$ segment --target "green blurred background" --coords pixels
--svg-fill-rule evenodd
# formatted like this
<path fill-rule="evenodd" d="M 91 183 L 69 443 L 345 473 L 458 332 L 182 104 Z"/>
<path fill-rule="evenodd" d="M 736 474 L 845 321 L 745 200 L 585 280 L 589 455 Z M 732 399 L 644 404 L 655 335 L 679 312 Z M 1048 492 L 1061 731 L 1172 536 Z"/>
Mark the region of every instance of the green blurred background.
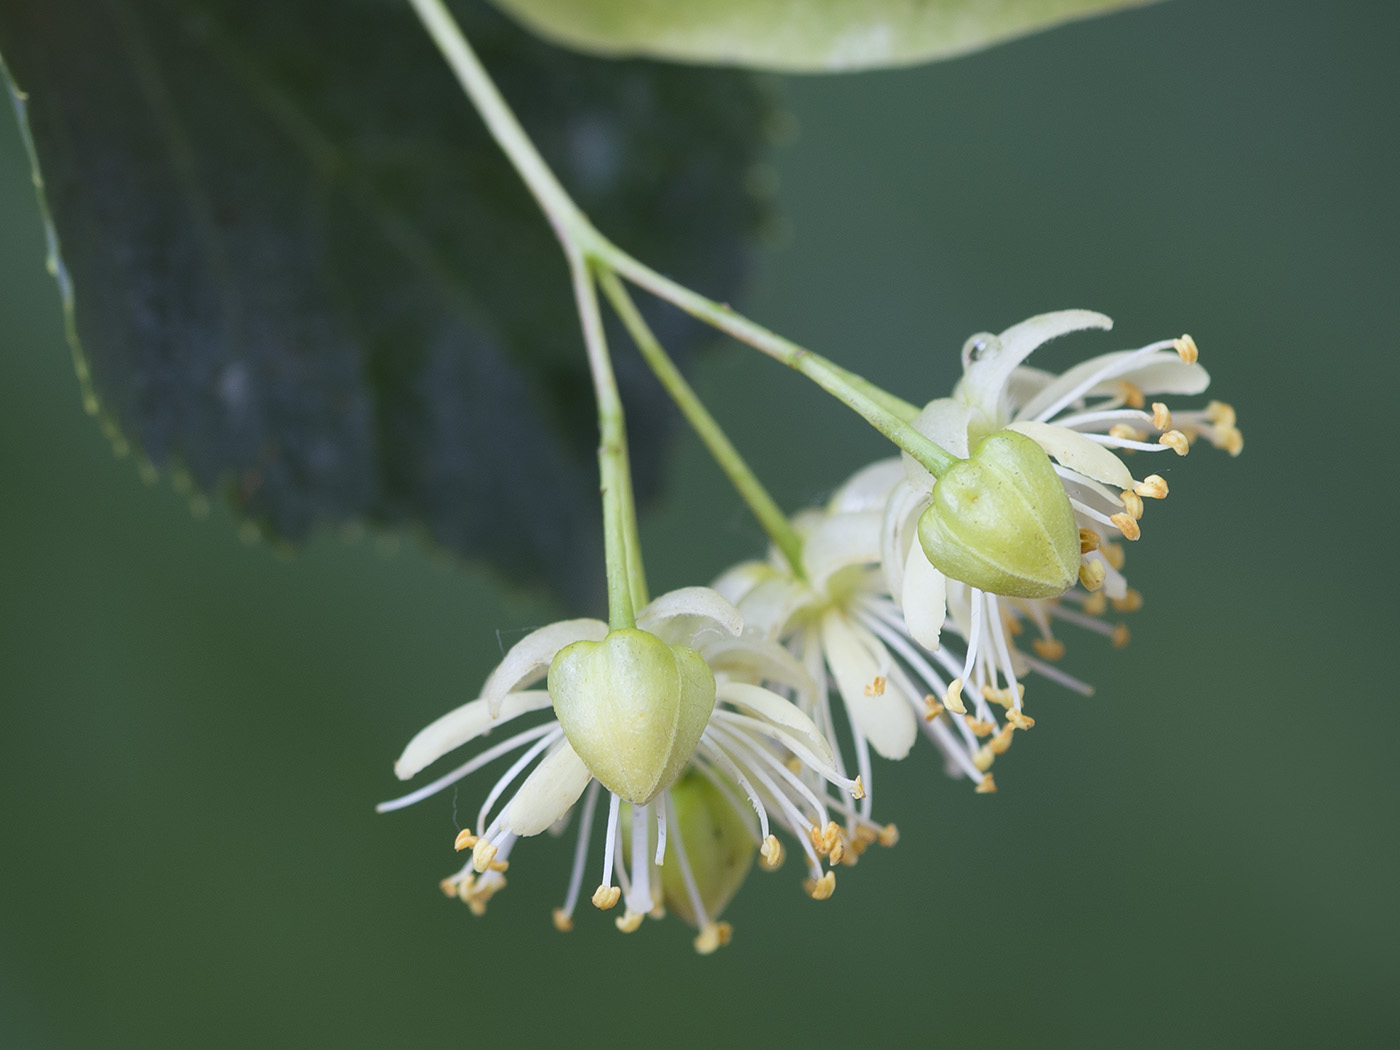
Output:
<path fill-rule="evenodd" d="M 1203 446 L 1171 467 L 1172 498 L 1151 509 L 1128 569 L 1148 600 L 1125 652 L 1073 635 L 1066 666 L 1099 686 L 1088 700 L 1041 682 L 1030 701 L 1039 724 L 996 769 L 1001 793 L 986 798 L 944 778 L 928 750 L 878 773 L 880 806 L 904 839 L 846 872 L 828 903 L 802 896 L 794 869 L 753 877 L 730 910 L 735 943 L 698 959 L 680 922 L 650 924 L 626 938 L 587 908 L 568 937 L 548 921 L 565 885 L 568 843 L 531 842 L 514 853 L 510 886 L 481 921 L 439 895 L 435 882 L 454 868 L 452 797 L 376 818 L 372 804 L 398 791 L 390 762 L 419 725 L 470 697 L 504 645 L 558 611 L 409 545 L 325 536 L 292 561 L 241 541 L 222 510 L 198 519 L 167 481 L 145 486 L 83 413 L 14 121 L 0 119 L 0 801 L 0 1046 L 49 1048 L 530 1046 L 549 1040 L 626 1047 L 943 1042 L 961 1046 L 1174 1047 L 1399 1046 L 1396 886 L 1400 884 L 1393 666 L 1397 625 L 1391 408 L 1400 372 L 1393 327 L 1400 272 L 1400 89 L 1393 4 L 1177 2 L 1057 30 L 949 64 L 851 77 L 782 80 L 800 135 L 773 156 L 788 231 L 762 258 L 749 313 L 918 401 L 947 390 L 964 337 L 1048 309 L 1083 306 L 1111 313 L 1118 329 L 1051 350 L 1048 363 L 1191 331 L 1220 396 L 1238 406 L 1247 448 L 1237 461 Z M 698 384 L 788 506 L 810 502 L 882 449 L 862 425 L 756 354 L 733 347 L 701 366 Z M 644 524 L 655 588 L 695 583 L 759 549 L 762 538 L 689 438 L 677 447 L 669 499 Z"/>

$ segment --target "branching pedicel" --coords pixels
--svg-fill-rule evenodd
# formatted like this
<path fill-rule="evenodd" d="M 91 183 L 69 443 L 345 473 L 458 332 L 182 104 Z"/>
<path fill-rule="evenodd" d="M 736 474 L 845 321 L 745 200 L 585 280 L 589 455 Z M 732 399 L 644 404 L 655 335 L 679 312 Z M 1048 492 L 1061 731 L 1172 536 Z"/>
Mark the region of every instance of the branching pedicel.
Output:
<path fill-rule="evenodd" d="M 951 395 L 920 408 L 649 269 L 595 231 L 545 165 L 440 0 L 411 2 L 484 120 L 553 225 L 568 261 L 598 407 L 609 620 L 569 620 L 535 631 L 510 650 L 474 700 L 432 723 L 412 740 L 394 768 L 403 779 L 510 722 L 509 736 L 380 811 L 411 805 L 505 755 L 519 755 L 487 793 L 475 825 L 456 837 L 470 861 L 441 885 L 478 913 L 503 885 L 516 840 L 574 822 L 578 846 L 556 925 L 568 931 L 583 889 L 595 822 L 604 821 L 601 878 L 590 899 L 601 910 L 625 903 L 616 925 L 626 932 L 671 908 L 699 929 L 696 948 L 705 953 L 728 941 L 731 929 L 717 917 L 746 876 L 756 852 L 764 868 L 777 868 L 786 852 L 774 830 L 790 834 L 804 861 L 806 891 L 817 900 L 832 895 L 836 865 L 853 863 L 872 843 L 894 844 L 896 831 L 873 820 L 874 757 L 904 759 L 923 730 L 951 772 L 992 793 L 992 764 L 1034 720 L 1024 712 L 1025 680 L 1035 674 L 1088 694 L 1090 686 L 1059 669 L 1063 625 L 1102 634 L 1121 647 L 1128 631 L 1106 615 L 1134 611 L 1142 601 L 1123 576 L 1124 542 L 1138 540 L 1146 501 L 1168 495 L 1160 473 L 1134 474 L 1122 453 L 1186 455 L 1197 436 L 1238 455 L 1243 442 L 1228 404 L 1175 412 L 1160 397 L 1201 394 L 1210 382 L 1189 335 L 1095 357 L 1058 376 L 1023 364 L 1038 345 L 1077 330 L 1112 326 L 1104 315 L 1075 309 L 1034 317 L 999 334 L 974 335 L 963 349 L 963 378 Z M 676 369 L 629 298 L 629 282 L 792 367 L 847 404 L 893 442 L 900 454 L 856 472 L 824 507 L 786 518 Z M 649 600 L 631 486 L 624 420 L 598 305 L 599 287 L 654 372 L 772 539 L 770 559 L 737 565 L 715 582 Z"/>

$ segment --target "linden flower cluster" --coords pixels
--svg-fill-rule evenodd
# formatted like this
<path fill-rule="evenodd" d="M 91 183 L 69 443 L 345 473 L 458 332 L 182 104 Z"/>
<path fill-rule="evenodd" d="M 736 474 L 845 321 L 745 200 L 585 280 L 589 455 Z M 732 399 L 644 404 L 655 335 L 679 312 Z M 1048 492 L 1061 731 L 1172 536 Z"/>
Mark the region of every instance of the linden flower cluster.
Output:
<path fill-rule="evenodd" d="M 931 401 L 913 421 L 919 431 L 962 460 L 961 470 L 1004 467 L 1022 480 L 985 521 L 962 502 L 995 503 L 997 487 L 977 481 L 959 488 L 956 473 L 937 480 L 909 454 L 871 464 L 841 486 L 826 506 L 797 518 L 804 539 L 802 564 L 794 569 L 774 551 L 768 561 L 740 564 L 715 584 L 770 636 L 788 646 L 820 686 L 830 682 L 843 708 L 857 768 L 872 791 L 871 756 L 901 759 L 912 747 L 920 727 L 943 756 L 949 773 L 968 777 L 981 793 L 996 791 L 990 766 L 1034 720 L 1024 712 L 1025 679 L 1035 673 L 1088 696 L 1092 687 L 1055 666 L 1067 649 L 1058 632 L 1062 624 L 1105 636 L 1119 649 L 1129 641 L 1127 625 L 1107 619 L 1108 610 L 1126 614 L 1141 608 L 1142 595 L 1126 585 L 1123 541 L 1138 541 L 1146 500 L 1166 498 L 1169 486 L 1159 472 L 1135 477 L 1123 455 L 1186 454 L 1199 436 L 1237 456 L 1243 444 L 1231 407 L 1220 402 L 1175 414 L 1159 397 L 1200 394 L 1210 383 L 1189 335 L 1090 359 L 1057 376 L 1021 363 L 1044 342 L 1077 329 L 1111 327 L 1109 318 L 1085 310 L 1039 315 L 998 335 L 974 335 L 962 350 L 964 374 L 952 397 Z M 823 687 L 804 708 L 834 741 L 836 728 Z M 967 544 L 947 536 L 971 520 L 976 538 Z M 952 514 L 931 523 L 943 492 Z M 999 521 L 1014 526 L 1006 542 Z"/>
<path fill-rule="evenodd" d="M 438 719 L 412 738 L 394 768 L 406 780 L 440 758 L 511 722 L 513 734 L 409 795 L 378 807 L 393 810 L 436 793 L 494 760 L 519 753 L 485 796 L 474 826 L 458 833 L 454 848 L 471 851 L 469 861 L 441 887 L 479 913 L 504 885 L 509 856 L 518 839 L 549 830 L 563 833 L 578 807 L 575 857 L 564 901 L 553 917 L 560 931 L 570 930 L 579 900 L 600 796 L 608 800 L 600 877 L 590 902 L 603 911 L 625 904 L 616 926 L 628 933 L 669 905 L 700 930 L 696 948 L 705 953 L 728 941 L 729 925 L 714 920 L 742 881 L 757 850 L 765 867 L 777 868 L 785 853 L 773 829 L 784 830 L 796 840 L 808 873 L 806 889 L 816 900 L 830 897 L 836 879 L 830 865 L 894 833 L 871 822 L 850 806 L 864 794 L 859 777 L 850 780 L 837 769 L 829 741 L 793 703 L 761 682 L 804 696 L 814 688 L 802 666 L 786 650 L 745 629 L 739 610 L 711 589 L 695 587 L 665 594 L 638 612 L 635 627 L 617 630 L 596 619 L 558 622 L 529 634 L 510 650 L 482 688 L 481 696 Z M 836 798 L 808 787 L 814 781 L 835 789 Z M 832 814 L 840 817 L 854 839 L 845 839 Z"/>
<path fill-rule="evenodd" d="M 1025 711 L 1025 681 L 1038 675 L 1087 694 L 1089 685 L 1060 669 L 1063 626 L 1127 642 L 1127 629 L 1107 618 L 1142 604 L 1123 574 L 1125 544 L 1140 540 L 1146 503 L 1167 497 L 1167 465 L 1203 437 L 1234 455 L 1243 447 L 1232 409 L 1218 402 L 1184 410 L 1168 401 L 1201 394 L 1210 382 L 1189 335 L 1095 357 L 1057 375 L 1024 364 L 1036 347 L 1067 333 L 1112 325 L 1104 315 L 1076 309 L 1035 316 L 996 335 L 977 334 L 962 349 L 963 374 L 951 395 L 919 407 L 665 276 L 613 243 L 594 226 L 548 167 L 441 0 L 412 0 L 413 7 L 478 113 L 547 218 L 567 260 L 597 411 L 608 620 L 566 620 L 532 632 L 511 649 L 474 699 L 438 719 L 412 739 L 394 768 L 406 780 L 460 749 L 462 764 L 380 810 L 410 805 L 494 764 L 503 767 L 454 845 L 470 857 L 441 887 L 479 914 L 503 887 L 519 839 L 574 829 L 576 849 L 555 926 L 570 930 L 593 858 L 595 909 L 623 908 L 615 923 L 625 933 L 669 909 L 697 928 L 696 949 L 710 953 L 732 936 L 719 916 L 754 864 L 775 869 L 795 842 L 810 897 L 826 900 L 835 889 L 835 866 L 852 863 L 873 843 L 893 845 L 896 829 L 874 819 L 875 764 L 911 755 L 921 731 L 942 756 L 947 771 L 993 793 L 992 764 L 1035 722 Z M 899 450 L 842 483 L 826 506 L 788 518 L 777 505 L 663 349 L 630 296 L 637 288 L 790 367 L 856 412 Z M 708 588 L 689 586 L 649 602 L 620 397 L 599 295 L 773 542 L 770 560 L 738 564 Z"/>
<path fill-rule="evenodd" d="M 394 768 L 406 780 L 459 747 L 474 750 L 458 768 L 381 809 L 395 809 L 433 794 L 494 761 L 515 757 L 486 793 L 475 822 L 455 839 L 471 859 L 441 886 L 479 914 L 499 889 L 519 838 L 575 828 L 574 861 L 555 925 L 570 930 L 601 821 L 601 876 L 589 899 L 600 910 L 624 904 L 616 926 L 628 932 L 668 908 L 700 930 L 695 947 L 705 953 L 729 941 L 731 927 L 717 919 L 758 857 L 763 868 L 776 868 L 786 851 L 775 831 L 797 844 L 811 897 L 830 897 L 838 864 L 854 862 L 870 843 L 894 844 L 897 832 L 873 819 L 874 762 L 905 759 L 922 733 L 942 757 L 946 771 L 993 793 L 992 765 L 1034 721 L 1025 711 L 1025 683 L 1033 674 L 1088 695 L 1092 688 L 1057 666 L 1066 651 L 1060 628 L 1084 630 L 1126 645 L 1127 628 L 1108 614 L 1134 612 L 1143 602 L 1123 576 L 1125 543 L 1139 541 L 1146 504 L 1169 493 L 1156 457 L 1181 458 L 1201 436 L 1235 456 L 1243 447 L 1232 409 L 1220 402 L 1182 412 L 1163 399 L 1202 394 L 1210 382 L 1189 335 L 1092 358 L 1057 376 L 1023 364 L 1036 347 L 1075 330 L 1111 327 L 1107 316 L 1078 310 L 1036 316 L 997 335 L 974 335 L 962 350 L 963 377 L 952 393 L 910 413 L 913 430 L 949 455 L 932 469 L 909 451 L 859 470 L 820 508 L 801 512 L 767 559 L 736 564 L 708 588 L 692 587 L 661 596 L 637 612 L 634 627 L 616 628 L 598 620 L 570 620 L 535 631 L 513 647 L 473 700 L 429 725 L 411 741 Z M 484 737 L 509 723 L 509 736 L 487 748 Z"/>

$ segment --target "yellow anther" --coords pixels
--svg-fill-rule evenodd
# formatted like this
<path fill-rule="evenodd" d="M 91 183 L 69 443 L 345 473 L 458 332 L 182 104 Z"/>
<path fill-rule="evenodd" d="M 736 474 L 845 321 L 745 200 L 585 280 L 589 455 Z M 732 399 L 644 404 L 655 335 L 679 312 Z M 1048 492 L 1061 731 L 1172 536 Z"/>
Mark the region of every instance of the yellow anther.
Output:
<path fill-rule="evenodd" d="M 1199 352 L 1194 339 L 1188 334 L 1184 334 L 1173 341 L 1173 345 L 1182 361 L 1187 364 L 1194 364 L 1198 360 Z"/>
<path fill-rule="evenodd" d="M 945 710 L 942 704 L 937 701 L 933 695 L 930 694 L 925 696 L 924 701 L 925 706 L 924 719 L 931 722 L 940 716 Z"/>
<path fill-rule="evenodd" d="M 969 728 L 975 736 L 980 738 L 988 735 L 996 729 L 996 724 L 991 721 L 976 719 L 970 714 L 964 716 L 965 721 Z"/>
<path fill-rule="evenodd" d="M 1147 476 L 1144 480 L 1136 484 L 1134 490 L 1138 495 L 1144 498 L 1160 499 L 1165 498 L 1169 491 L 1167 483 L 1160 475 L 1153 474 Z"/>
<path fill-rule="evenodd" d="M 732 935 L 732 926 L 727 922 L 720 922 L 707 924 L 695 939 L 693 943 L 698 954 L 707 955 L 730 942 Z"/>
<path fill-rule="evenodd" d="M 975 789 L 975 793 L 987 794 L 996 793 L 997 789 L 993 778 L 990 773 L 986 773 Z"/>
<path fill-rule="evenodd" d="M 1025 688 L 1023 684 L 1017 683 L 1014 691 L 1010 688 L 996 688 L 990 685 L 982 685 L 981 694 L 988 702 L 995 703 L 1005 708 L 1010 709 L 1024 699 Z"/>
<path fill-rule="evenodd" d="M 769 834 L 763 841 L 759 851 L 761 866 L 768 870 L 774 870 L 780 866 L 784 859 L 784 852 L 781 844 L 775 835 Z"/>
<path fill-rule="evenodd" d="M 1189 451 L 1189 441 L 1185 434 L 1179 430 L 1173 429 L 1162 434 L 1158 439 L 1158 444 L 1170 447 L 1178 456 L 1185 456 Z"/>
<path fill-rule="evenodd" d="M 1065 655 L 1066 647 L 1060 639 L 1043 637 L 1034 639 L 1031 644 L 1035 652 L 1043 659 L 1049 661 L 1058 661 Z"/>
<path fill-rule="evenodd" d="M 1082 608 L 1085 614 L 1092 617 L 1102 616 L 1107 608 L 1107 596 L 1100 591 L 1086 597 L 1082 604 Z"/>
<path fill-rule="evenodd" d="M 1008 724 L 990 740 L 987 746 L 996 755 L 1004 754 L 1010 747 L 1014 731 L 1014 727 Z"/>
<path fill-rule="evenodd" d="M 459 852 L 476 846 L 478 839 L 472 832 L 470 828 L 465 828 L 460 831 L 456 837 L 454 845 L 454 849 Z"/>
<path fill-rule="evenodd" d="M 1128 380 L 1120 380 L 1117 385 L 1118 396 L 1122 402 L 1135 409 L 1141 409 L 1145 403 L 1145 398 L 1141 389 Z"/>
<path fill-rule="evenodd" d="M 595 907 L 601 910 L 609 910 L 617 904 L 621 895 L 621 887 L 605 885 L 599 885 L 592 896 L 591 900 Z"/>
<path fill-rule="evenodd" d="M 457 880 L 454 878 L 445 878 L 439 882 L 439 887 L 444 896 L 451 898 L 455 898 L 458 893 Z"/>
<path fill-rule="evenodd" d="M 881 696 L 885 693 L 886 679 L 884 676 L 876 676 L 872 683 L 866 685 L 864 691 L 866 696 Z"/>
<path fill-rule="evenodd" d="M 1133 490 L 1122 490 L 1120 497 L 1126 513 L 1136 520 L 1141 519 L 1144 512 L 1144 505 L 1141 497 Z"/>
<path fill-rule="evenodd" d="M 858 800 L 865 798 L 866 794 L 860 774 L 856 776 L 851 791 L 852 798 Z"/>
<path fill-rule="evenodd" d="M 628 933 L 635 932 L 640 926 L 645 916 L 642 913 L 626 910 L 623 915 L 615 919 L 616 928 L 623 933 Z"/>
<path fill-rule="evenodd" d="M 809 879 L 804 881 L 804 890 L 815 900 L 824 900 L 829 899 L 834 891 L 835 883 L 835 871 L 828 870 L 819 879 Z"/>
<path fill-rule="evenodd" d="M 472 857 L 472 866 L 476 872 L 483 873 L 488 870 L 497 853 L 497 847 L 489 841 L 483 839 L 478 841 L 473 848 Z"/>
<path fill-rule="evenodd" d="M 984 773 L 991 767 L 995 759 L 995 755 L 988 747 L 984 745 L 972 756 L 972 763 L 976 769 Z"/>
<path fill-rule="evenodd" d="M 1097 591 L 1104 583 L 1107 573 L 1107 568 L 1101 559 L 1093 559 L 1081 562 L 1079 573 L 1080 583 L 1089 591 Z"/>
<path fill-rule="evenodd" d="M 666 914 L 664 902 L 659 895 L 654 901 L 653 905 L 647 915 L 654 920 L 660 920 L 665 918 Z"/>
<path fill-rule="evenodd" d="M 1214 400 L 1209 402 L 1204 410 L 1205 417 L 1214 424 L 1223 428 L 1232 428 L 1237 425 L 1236 412 L 1229 403 Z"/>
<path fill-rule="evenodd" d="M 552 913 L 553 923 L 556 929 L 562 933 L 567 933 L 572 931 L 574 924 L 571 916 L 565 912 L 563 908 L 555 908 Z"/>
<path fill-rule="evenodd" d="M 509 861 L 503 861 L 493 860 L 488 865 L 488 871 L 503 872 L 509 869 Z"/>
<path fill-rule="evenodd" d="M 1171 414 L 1167 405 L 1161 402 L 1152 402 L 1152 411 L 1153 425 L 1157 430 L 1165 431 L 1171 427 Z"/>
<path fill-rule="evenodd" d="M 1003 615 L 1003 627 L 1006 633 L 1014 637 L 1022 634 L 1024 629 L 1020 621 L 1008 615 Z"/>
<path fill-rule="evenodd" d="M 1112 646 L 1117 649 L 1121 649 L 1127 646 L 1130 640 L 1130 632 L 1126 624 L 1120 623 L 1115 625 L 1111 639 Z"/>
<path fill-rule="evenodd" d="M 892 823 L 880 829 L 877 835 L 877 840 L 882 847 L 893 847 L 899 841 L 899 832 L 897 826 Z"/>
<path fill-rule="evenodd" d="M 1022 730 L 1027 730 L 1035 725 L 1035 720 L 1022 711 L 1013 709 L 1007 712 L 1006 719 L 1010 726 Z"/>
<path fill-rule="evenodd" d="M 1145 433 L 1125 423 L 1118 423 L 1111 427 L 1108 432 L 1109 436 L 1125 441 L 1143 441 L 1146 437 Z"/>
<path fill-rule="evenodd" d="M 1079 533 L 1080 547 L 1081 555 L 1089 553 L 1099 548 L 1101 541 L 1101 536 L 1093 530 L 1080 528 Z"/>
<path fill-rule="evenodd" d="M 485 915 L 487 903 L 495 893 L 505 888 L 506 882 L 502 877 L 490 880 L 483 879 L 479 880 L 469 873 L 460 882 L 457 888 L 457 895 L 468 907 L 475 917 Z"/>
<path fill-rule="evenodd" d="M 1135 541 L 1140 538 L 1141 532 L 1136 520 L 1129 513 L 1123 512 L 1110 515 L 1110 521 L 1117 526 L 1125 538 L 1130 541 Z"/>
<path fill-rule="evenodd" d="M 947 709 L 958 714 L 966 714 L 966 709 L 962 696 L 963 680 L 957 677 L 950 684 L 942 699 L 942 705 Z"/>
<path fill-rule="evenodd" d="M 1101 549 L 1104 559 L 1112 569 L 1121 571 L 1125 563 L 1125 552 L 1121 543 L 1111 542 L 1105 542 Z"/>
<path fill-rule="evenodd" d="M 1123 597 L 1112 600 L 1112 604 L 1116 611 L 1126 613 L 1136 612 L 1142 608 L 1143 600 L 1141 592 L 1130 588 L 1125 593 Z"/>
<path fill-rule="evenodd" d="M 1243 436 L 1241 431 L 1231 427 L 1222 437 L 1219 442 L 1219 446 L 1232 456 L 1238 456 L 1243 448 Z"/>

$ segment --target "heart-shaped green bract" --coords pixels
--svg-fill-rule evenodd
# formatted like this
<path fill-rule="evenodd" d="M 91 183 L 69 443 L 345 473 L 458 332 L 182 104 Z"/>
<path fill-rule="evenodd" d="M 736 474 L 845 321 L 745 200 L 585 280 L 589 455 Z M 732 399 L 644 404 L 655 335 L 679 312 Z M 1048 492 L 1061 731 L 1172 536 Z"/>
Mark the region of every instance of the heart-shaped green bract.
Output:
<path fill-rule="evenodd" d="M 961 54 L 1063 22 L 1150 0 L 821 0 L 493 0 L 544 37 L 581 50 L 617 55 L 643 55 L 687 62 L 734 65 L 785 71 L 846 71 L 914 63 Z"/>
<path fill-rule="evenodd" d="M 614 631 L 601 641 L 579 641 L 560 651 L 551 663 L 547 684 L 557 717 L 571 746 L 602 784 L 625 801 L 643 805 L 673 783 L 693 753 L 706 726 L 715 701 L 716 686 L 713 674 L 701 656 L 685 646 L 669 645 L 643 630 L 629 628 Z"/>
<path fill-rule="evenodd" d="M 1080 550 L 1077 524 L 1067 494 L 1046 453 L 1033 440 L 1016 432 L 1003 430 L 980 439 L 972 449 L 971 457 L 954 466 L 934 485 L 931 504 L 918 521 L 918 540 L 932 564 L 950 578 L 993 593 L 1020 598 L 1050 598 L 1065 592 L 1077 579 Z"/>
<path fill-rule="evenodd" d="M 700 773 L 692 771 L 678 777 L 668 793 L 673 815 L 661 871 L 662 892 L 667 910 L 693 926 L 700 925 L 671 837 L 679 835 L 700 901 L 710 919 L 717 918 L 738 891 L 751 868 L 757 846 L 744 816 L 716 784 Z M 631 814 L 624 809 L 619 822 L 628 856 L 631 849 Z M 740 790 L 733 788 L 734 795 L 742 797 Z"/>

